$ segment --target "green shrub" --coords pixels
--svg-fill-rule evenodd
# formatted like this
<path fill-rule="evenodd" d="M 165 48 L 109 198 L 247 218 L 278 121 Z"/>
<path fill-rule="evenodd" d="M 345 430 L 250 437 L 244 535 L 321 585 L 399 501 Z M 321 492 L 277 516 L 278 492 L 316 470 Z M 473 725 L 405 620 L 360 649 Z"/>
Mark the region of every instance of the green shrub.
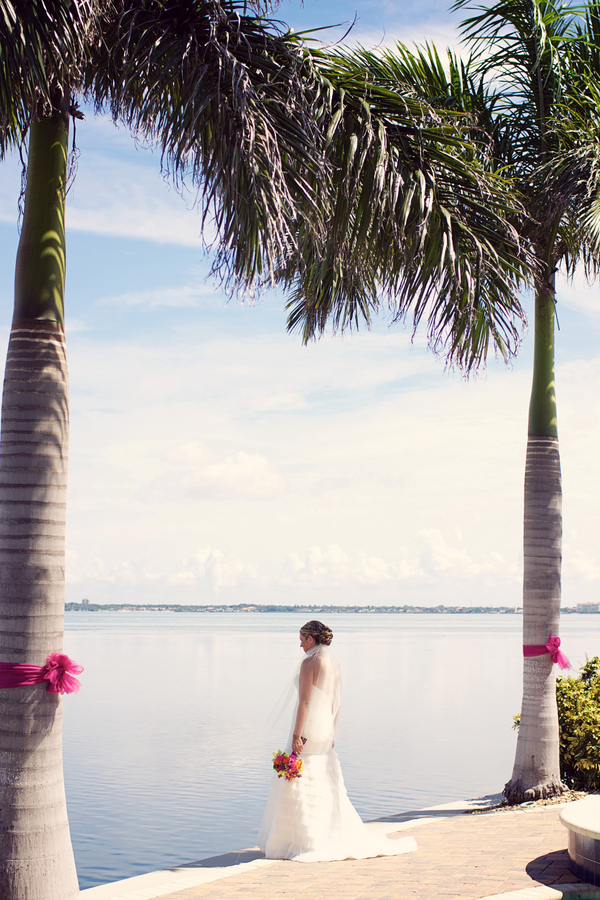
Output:
<path fill-rule="evenodd" d="M 575 790 L 596 791 L 600 789 L 600 658 L 594 657 L 582 665 L 580 678 L 558 677 L 557 682 L 557 700 L 560 736 L 560 760 L 562 781 L 568 787 Z"/>
<path fill-rule="evenodd" d="M 558 677 L 556 686 L 560 743 L 560 758 L 561 778 L 566 787 L 574 790 L 591 791 L 600 791 L 600 658 L 595 657 L 585 663 L 578 678 Z M 513 728 L 518 730 L 520 722 L 520 713 L 513 717 Z"/>

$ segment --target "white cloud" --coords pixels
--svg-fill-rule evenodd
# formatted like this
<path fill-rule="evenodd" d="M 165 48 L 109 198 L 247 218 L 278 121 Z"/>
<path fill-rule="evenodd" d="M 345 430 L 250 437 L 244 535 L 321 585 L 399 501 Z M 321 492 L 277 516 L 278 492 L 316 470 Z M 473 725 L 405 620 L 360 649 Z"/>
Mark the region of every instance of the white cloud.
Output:
<path fill-rule="evenodd" d="M 242 497 L 259 499 L 277 496 L 285 490 L 285 481 L 263 456 L 257 453 L 250 454 L 239 450 L 235 455 L 221 459 L 207 450 L 197 458 L 190 456 L 185 463 L 182 459 L 178 466 L 157 477 L 147 486 L 140 487 L 140 496 L 151 501 L 163 499 L 172 502 L 174 497 L 202 498 Z"/>
<path fill-rule="evenodd" d="M 323 548 L 316 546 L 310 547 L 304 555 L 293 553 L 289 555 L 286 574 L 282 578 L 283 583 L 291 585 L 295 582 L 318 589 L 356 584 L 367 586 L 379 586 L 392 583 L 439 584 L 450 576 L 460 583 L 472 581 L 481 575 L 492 575 L 503 582 L 518 580 L 519 572 L 517 565 L 509 565 L 500 553 L 490 552 L 484 557 L 476 559 L 463 547 L 455 547 L 447 541 L 438 529 L 420 529 L 410 547 L 399 547 L 393 557 L 387 559 L 361 551 L 351 552 L 334 543 Z"/>
<path fill-rule="evenodd" d="M 443 367 L 403 335 L 385 331 L 302 349 L 285 337 L 232 335 L 209 339 L 200 326 L 180 336 L 161 335 L 155 346 L 142 347 L 130 342 L 96 343 L 85 333 L 74 334 L 70 344 L 73 414 L 69 544 L 83 562 L 93 546 L 99 559 L 113 559 L 108 571 L 117 586 L 119 564 L 136 560 L 146 580 L 156 571 L 186 603 L 217 587 L 229 601 L 314 602 L 329 591 L 342 591 L 341 602 L 400 602 L 411 602 L 406 592 L 417 591 L 420 602 L 468 602 L 464 592 L 472 587 L 476 602 L 506 602 L 506 585 L 514 585 L 512 605 L 518 603 L 517 575 L 521 542 L 524 437 L 529 379 L 527 371 L 495 371 L 471 384 L 443 373 Z M 205 571 L 196 560 L 197 547 L 213 548 Z"/>
<path fill-rule="evenodd" d="M 563 550 L 565 573 L 570 576 L 575 580 L 580 582 L 597 582 L 600 578 L 600 560 L 597 555 L 590 555 L 582 550 L 576 541 L 566 540 L 563 546 Z"/>
<path fill-rule="evenodd" d="M 8 154 L 2 161 L 0 169 L 0 221 L 12 224 L 17 225 L 18 217 L 18 203 L 20 191 L 21 179 L 21 163 L 17 153 Z"/>
<path fill-rule="evenodd" d="M 98 584 L 116 588 L 138 588 L 143 591 L 158 588 L 165 596 L 171 587 L 201 588 L 217 596 L 222 588 L 233 588 L 258 580 L 258 569 L 231 554 L 212 547 L 204 547 L 195 552 L 189 559 L 182 560 L 168 572 L 159 570 L 149 559 L 138 559 L 126 562 L 112 562 L 96 557 L 84 563 L 73 550 L 67 556 L 67 584 L 77 590 L 82 585 Z"/>
<path fill-rule="evenodd" d="M 117 490 L 114 501 L 120 506 L 133 502 L 160 506 L 188 501 L 233 499 L 258 500 L 276 498 L 286 491 L 286 481 L 275 466 L 259 453 L 240 450 L 230 454 L 223 454 L 196 440 L 174 445 L 165 439 L 157 440 L 154 434 L 152 440 L 124 441 L 117 443 L 106 443 L 99 437 L 95 445 L 94 464 L 105 470 L 107 478 Z M 100 432 L 104 430 L 104 420 L 120 413 L 109 409 L 98 417 Z M 107 494 L 101 489 L 96 502 L 101 505 L 106 503 Z M 126 423 L 119 421 L 117 430 Z M 133 423 L 133 431 L 139 430 Z"/>
<path fill-rule="evenodd" d="M 206 296 L 211 294 L 210 288 L 192 285 L 187 286 L 158 288 L 141 291 L 129 291 L 122 294 L 100 298 L 99 303 L 132 306 L 147 306 L 151 308 L 161 306 L 181 308 L 197 307 Z"/>
<path fill-rule="evenodd" d="M 147 465 L 145 469 L 146 476 L 138 478 L 138 497 L 144 502 L 169 502 L 184 499 L 241 497 L 255 499 L 275 497 L 285 491 L 285 480 L 264 457 L 257 453 L 249 453 L 241 450 L 229 456 L 221 456 L 200 441 L 191 441 L 184 444 L 170 447 L 162 453 L 147 447 Z M 119 455 L 126 465 L 129 454 Z"/>
<path fill-rule="evenodd" d="M 79 331 L 89 331 L 90 327 L 85 321 L 78 319 L 72 318 L 70 317 L 65 325 L 65 331 L 67 335 L 69 335 Z"/>
<path fill-rule="evenodd" d="M 282 584 L 292 584 L 296 582 L 318 589 L 343 586 L 357 582 L 362 585 L 369 586 L 410 578 L 420 578 L 424 574 L 417 559 L 408 560 L 404 548 L 399 551 L 400 560 L 386 561 L 381 557 L 368 554 L 363 551 L 352 553 L 345 550 L 337 544 L 330 544 L 323 549 L 317 546 L 310 547 L 303 557 L 296 553 L 290 553 L 286 566 L 287 572 L 282 577 Z"/>
<path fill-rule="evenodd" d="M 556 293 L 558 305 L 558 315 L 560 320 L 560 312 L 562 304 L 596 318 L 600 315 L 600 285 L 597 281 L 590 284 L 582 273 L 571 280 L 559 273 L 557 277 Z"/>
<path fill-rule="evenodd" d="M 298 392 L 287 392 L 285 393 L 279 393 L 255 395 L 252 400 L 252 408 L 256 411 L 286 411 L 306 409 L 310 406 L 302 394 Z"/>
<path fill-rule="evenodd" d="M 165 181 L 160 171 L 160 155 L 141 148 L 136 151 L 132 140 L 123 129 L 117 130 L 109 118 L 90 115 L 78 128 L 77 138 L 81 153 L 77 175 L 67 196 L 66 213 L 67 230 L 152 241 L 202 249 L 201 216 L 192 208 L 196 195 L 192 191 L 182 196 Z M 3 162 L 0 172 L 0 221 L 17 223 L 21 170 L 19 155 L 13 153 Z M 207 229 L 207 241 L 212 240 L 213 232 Z"/>
<path fill-rule="evenodd" d="M 475 564 L 465 551 L 449 546 L 439 533 L 418 535 L 425 540 L 410 552 L 402 546 L 391 560 L 361 551 L 352 551 L 335 544 L 309 547 L 304 554 L 290 552 L 279 573 L 271 566 L 265 569 L 250 563 L 234 553 L 207 546 L 196 551 L 184 560 L 176 561 L 169 569 L 158 569 L 148 558 L 110 564 L 96 556 L 86 566 L 82 565 L 76 553 L 71 554 L 69 560 L 69 583 L 78 585 L 88 581 L 144 586 L 154 584 L 192 587 L 203 585 L 215 593 L 224 588 L 255 585 L 260 592 L 280 587 L 286 590 L 296 588 L 323 592 L 332 589 L 374 588 L 410 583 L 431 583 L 447 575 L 449 567 L 457 580 L 471 579 L 480 572 L 493 570 L 496 575 L 507 576 L 503 569 L 505 562 L 498 554 L 492 562 Z M 426 545 L 431 543 L 437 552 L 432 566 Z"/>
<path fill-rule="evenodd" d="M 167 588 L 172 602 L 199 602 L 218 590 L 223 602 L 335 602 L 517 605 L 520 601 L 523 481 L 530 374 L 526 362 L 511 372 L 496 367 L 471 384 L 447 373 L 429 356 L 386 331 L 304 350 L 282 337 L 263 336 L 248 341 L 244 334 L 207 339 L 201 327 L 175 339 L 166 335 L 151 348 L 121 342 L 96 344 L 85 331 L 74 335 L 70 343 L 73 400 L 69 545 L 79 556 L 77 590 L 104 598 L 162 596 Z M 600 376 L 599 358 L 563 364 L 558 370 L 561 438 L 565 495 L 565 603 L 593 596 L 597 585 L 598 518 L 595 510 L 600 481 L 596 458 L 600 421 L 590 414 Z"/>
<path fill-rule="evenodd" d="M 447 46 L 462 56 L 468 56 L 468 50 L 460 42 L 457 28 L 450 23 L 437 21 L 432 19 L 419 22 L 401 23 L 388 18 L 386 27 L 376 28 L 369 25 L 365 25 L 359 20 L 350 33 L 344 44 L 351 46 L 359 45 L 369 49 L 387 49 L 393 51 L 398 43 L 406 44 L 411 50 L 414 45 L 422 45 L 426 42 L 435 44 L 443 59 Z"/>
<path fill-rule="evenodd" d="M 205 547 L 195 553 L 193 558 L 184 562 L 181 570 L 170 579 L 173 584 L 196 584 L 205 579 L 216 596 L 222 588 L 232 588 L 258 579 L 258 572 L 256 567 L 245 563 L 240 559 L 215 548 Z"/>
<path fill-rule="evenodd" d="M 131 560 L 109 561 L 95 556 L 89 557 L 86 553 L 86 559 L 82 560 L 79 554 L 72 550 L 67 553 L 67 563 L 66 576 L 67 584 L 77 585 L 84 583 L 104 582 L 117 587 L 123 585 L 146 586 L 165 582 L 165 573 L 148 560 Z"/>
<path fill-rule="evenodd" d="M 196 212 L 187 208 L 184 199 L 161 178 L 158 160 L 152 168 L 145 164 L 135 164 L 100 155 L 92 150 L 83 155 L 76 180 L 67 198 L 66 220 L 68 229 L 106 235 L 147 240 L 159 243 L 172 243 L 201 249 L 201 220 Z"/>
<path fill-rule="evenodd" d="M 217 457 L 206 445 L 198 441 L 190 441 L 190 442 L 172 447 L 166 452 L 165 457 L 168 461 L 177 464 L 197 466 L 207 465 L 216 461 Z"/>
<path fill-rule="evenodd" d="M 424 571 L 443 577 L 449 576 L 464 579 L 472 579 L 482 574 L 491 575 L 503 581 L 516 581 L 520 574 L 518 566 L 514 563 L 510 563 L 498 552 L 492 551 L 477 559 L 464 546 L 459 547 L 451 545 L 437 528 L 421 529 L 417 535 L 424 542 L 424 548 L 420 555 L 421 564 Z"/>

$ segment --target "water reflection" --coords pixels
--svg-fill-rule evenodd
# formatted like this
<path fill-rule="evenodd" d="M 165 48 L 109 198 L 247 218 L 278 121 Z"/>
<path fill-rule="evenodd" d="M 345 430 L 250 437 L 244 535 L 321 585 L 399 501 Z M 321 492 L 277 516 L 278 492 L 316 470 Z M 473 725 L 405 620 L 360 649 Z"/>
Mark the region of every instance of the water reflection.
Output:
<path fill-rule="evenodd" d="M 302 655 L 296 634 L 307 616 L 289 613 L 265 614 L 67 613 L 65 651 L 85 667 L 82 692 L 65 700 L 65 773 L 71 826 L 81 888 L 254 844 L 268 789 L 271 754 L 287 737 L 288 720 L 272 731 L 264 723 Z M 511 773 L 515 740 L 511 719 L 521 704 L 521 618 L 507 615 L 416 616 L 328 614 L 335 635 L 333 647 L 343 672 L 342 728 L 337 746 L 351 800 L 365 819 L 500 790 Z M 575 665 L 600 652 L 600 616 L 564 616 L 562 628 L 564 650 Z"/>

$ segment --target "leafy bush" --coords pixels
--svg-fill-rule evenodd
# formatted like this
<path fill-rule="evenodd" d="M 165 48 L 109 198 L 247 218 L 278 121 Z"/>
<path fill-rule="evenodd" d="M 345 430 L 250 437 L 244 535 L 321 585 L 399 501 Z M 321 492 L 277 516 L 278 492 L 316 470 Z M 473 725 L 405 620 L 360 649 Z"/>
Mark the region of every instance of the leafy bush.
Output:
<path fill-rule="evenodd" d="M 574 790 L 591 791 L 600 791 L 600 658 L 594 657 L 582 666 L 580 678 L 558 677 L 556 686 L 560 743 L 560 758 L 561 778 L 566 787 Z M 513 728 L 518 730 L 520 722 L 520 713 L 513 717 Z"/>
<path fill-rule="evenodd" d="M 560 736 L 560 760 L 562 781 L 568 787 L 575 790 L 596 791 L 600 789 L 600 658 L 594 657 L 582 665 L 580 678 L 558 677 L 557 682 L 557 700 Z"/>

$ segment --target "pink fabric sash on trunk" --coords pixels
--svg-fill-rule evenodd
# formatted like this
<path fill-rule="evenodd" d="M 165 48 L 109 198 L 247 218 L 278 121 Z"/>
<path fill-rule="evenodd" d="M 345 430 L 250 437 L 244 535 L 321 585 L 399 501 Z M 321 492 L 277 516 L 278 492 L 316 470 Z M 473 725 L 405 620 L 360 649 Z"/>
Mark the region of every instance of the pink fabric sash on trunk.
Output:
<path fill-rule="evenodd" d="M 44 666 L 37 666 L 25 664 L 15 664 L 0 662 L 0 688 L 11 688 L 48 682 L 46 690 L 51 693 L 65 693 L 78 692 L 80 688 L 80 681 L 73 676 L 80 674 L 84 668 L 71 660 L 66 654 L 58 652 L 52 652 L 48 657 Z"/>
<path fill-rule="evenodd" d="M 571 668 L 569 660 L 560 650 L 561 641 L 559 637 L 551 634 L 546 645 L 523 645 L 523 653 L 524 657 L 533 657 L 547 654 L 551 655 L 553 663 L 558 663 L 561 669 Z"/>

